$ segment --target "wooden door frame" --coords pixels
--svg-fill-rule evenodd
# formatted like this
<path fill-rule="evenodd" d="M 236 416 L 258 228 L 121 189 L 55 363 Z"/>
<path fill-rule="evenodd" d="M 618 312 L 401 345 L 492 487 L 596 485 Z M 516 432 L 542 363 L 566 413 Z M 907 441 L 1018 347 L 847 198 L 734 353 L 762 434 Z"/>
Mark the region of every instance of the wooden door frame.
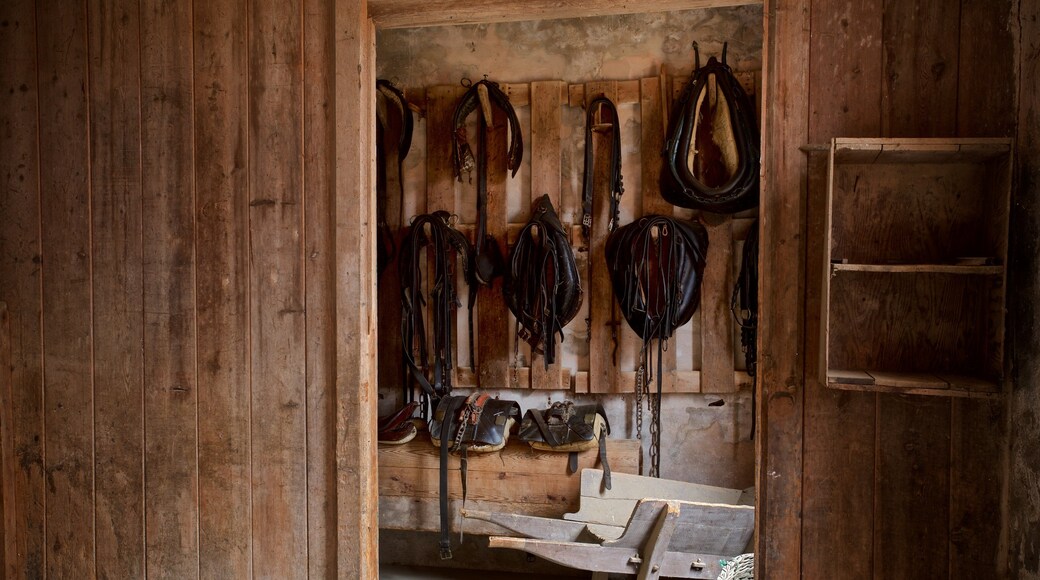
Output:
<path fill-rule="evenodd" d="M 800 577 L 801 509 L 803 357 L 805 280 L 803 235 L 806 163 L 798 149 L 807 139 L 808 112 L 804 97 L 808 92 L 809 0 L 646 0 L 626 6 L 613 0 L 547 0 L 466 2 L 459 0 L 335 0 L 336 221 L 335 225 L 336 279 L 336 466 L 337 574 L 344 578 L 378 578 L 378 494 L 376 430 L 377 402 L 375 238 L 374 137 L 375 80 L 375 33 L 378 28 L 397 28 L 655 12 L 764 3 L 762 122 L 762 197 L 760 227 L 761 256 L 770 258 L 760 262 L 760 370 L 756 385 L 760 428 L 756 446 L 756 577 Z"/>

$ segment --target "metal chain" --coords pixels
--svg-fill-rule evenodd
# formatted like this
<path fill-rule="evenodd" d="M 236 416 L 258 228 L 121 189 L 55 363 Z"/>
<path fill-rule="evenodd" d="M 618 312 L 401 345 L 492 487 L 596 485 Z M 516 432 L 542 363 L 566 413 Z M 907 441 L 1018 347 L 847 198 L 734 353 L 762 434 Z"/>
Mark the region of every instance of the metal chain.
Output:
<path fill-rule="evenodd" d="M 636 372 L 635 384 L 636 404 L 636 434 L 637 438 L 640 442 L 639 451 L 639 458 L 640 472 L 642 475 L 643 457 L 642 437 L 643 429 L 643 379 L 645 366 L 641 363 Z"/>
<path fill-rule="evenodd" d="M 649 448 L 651 462 L 650 477 L 660 477 L 660 425 L 659 421 L 660 403 L 660 397 L 655 394 L 651 395 L 647 389 L 646 396 L 651 415 L 650 429 L 651 437 L 650 450 Z"/>

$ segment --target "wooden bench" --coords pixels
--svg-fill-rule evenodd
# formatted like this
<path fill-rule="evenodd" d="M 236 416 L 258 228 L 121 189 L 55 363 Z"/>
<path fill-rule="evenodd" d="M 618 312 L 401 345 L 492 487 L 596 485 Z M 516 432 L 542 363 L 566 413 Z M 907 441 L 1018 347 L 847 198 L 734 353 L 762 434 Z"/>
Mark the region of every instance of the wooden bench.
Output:
<path fill-rule="evenodd" d="M 470 454 L 468 462 L 468 489 L 467 508 L 557 518 L 578 508 L 581 494 L 581 469 L 595 467 L 598 451 L 594 449 L 579 453 L 579 473 L 567 474 L 568 454 L 533 451 L 527 443 L 511 440 L 502 451 L 488 454 Z M 379 472 L 379 520 L 381 528 L 414 531 L 439 531 L 439 456 L 427 433 L 421 432 L 414 440 L 404 445 L 380 445 L 378 450 Z M 619 473 L 638 473 L 639 445 L 638 440 L 608 439 L 608 456 L 612 471 Z M 450 457 L 449 498 L 452 514 L 451 525 L 454 532 L 463 529 L 459 511 L 462 506 L 458 457 Z M 466 534 L 499 535 L 507 531 L 493 524 L 471 520 L 465 523 Z"/>
<path fill-rule="evenodd" d="M 592 571 L 604 579 L 607 573 L 637 574 L 640 579 L 667 577 L 715 579 L 721 571 L 720 560 L 731 558 L 746 551 L 754 529 L 754 507 L 746 504 L 753 502 L 753 492 L 621 474 L 614 475 L 613 490 L 602 490 L 602 472 L 593 468 L 582 472 L 581 510 L 558 519 L 466 509 L 463 514 L 467 518 L 491 522 L 524 537 L 492 536 L 489 547 L 518 549 L 568 567 Z"/>

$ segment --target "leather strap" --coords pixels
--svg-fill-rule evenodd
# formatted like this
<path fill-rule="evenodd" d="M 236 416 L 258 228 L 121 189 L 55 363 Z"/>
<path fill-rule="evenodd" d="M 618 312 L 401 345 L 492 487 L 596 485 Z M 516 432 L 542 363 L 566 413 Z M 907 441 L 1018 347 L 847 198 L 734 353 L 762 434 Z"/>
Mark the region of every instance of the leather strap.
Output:
<path fill-rule="evenodd" d="M 403 93 L 389 81 L 380 78 L 377 82 L 377 129 L 376 133 L 377 149 L 377 236 L 377 271 L 380 275 L 393 260 L 397 253 L 394 230 L 389 225 L 386 207 L 388 196 L 392 194 L 399 196 L 399 207 L 403 207 L 404 194 L 402 164 L 410 149 L 413 130 L 413 118 L 407 101 Z M 388 183 L 392 174 L 399 190 L 393 192 L 387 192 Z M 395 227 L 399 227 L 401 223 L 401 216 L 393 216 Z"/>
<path fill-rule="evenodd" d="M 621 151 L 619 118 L 616 107 L 612 101 L 604 95 L 600 95 L 588 104 L 586 112 L 585 141 L 585 160 L 583 178 L 582 231 L 587 244 L 590 239 L 593 207 L 593 189 L 594 159 L 592 134 L 597 120 L 596 115 L 599 112 L 601 121 L 604 109 L 608 114 L 613 139 L 611 157 L 610 188 L 611 198 L 609 231 L 613 231 L 618 226 L 620 197 L 624 192 L 621 164 Z"/>
<path fill-rule="evenodd" d="M 611 478 L 611 472 L 607 457 L 607 449 L 606 447 L 607 433 L 600 433 L 599 438 L 599 460 L 602 467 L 603 473 L 602 485 L 605 490 L 610 490 L 612 485 Z"/>
<path fill-rule="evenodd" d="M 453 430 L 457 424 L 458 409 L 466 400 L 461 397 L 450 397 L 448 401 L 441 423 L 441 429 L 439 434 L 440 448 L 439 492 L 440 524 L 440 530 L 439 551 L 440 559 L 445 560 L 452 558 L 449 525 L 448 466 L 449 446 Z"/>

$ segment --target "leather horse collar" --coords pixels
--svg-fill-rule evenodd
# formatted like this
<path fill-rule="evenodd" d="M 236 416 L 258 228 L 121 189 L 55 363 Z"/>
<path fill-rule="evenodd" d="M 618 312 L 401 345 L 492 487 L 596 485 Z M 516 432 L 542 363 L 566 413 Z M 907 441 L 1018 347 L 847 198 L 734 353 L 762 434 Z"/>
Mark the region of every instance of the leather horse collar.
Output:
<path fill-rule="evenodd" d="M 472 265 L 472 250 L 465 236 L 452 227 L 452 217 L 445 210 L 416 216 L 402 243 L 399 268 L 402 294 L 402 341 L 404 361 L 410 375 L 421 388 L 425 397 L 440 397 L 450 393 L 453 362 L 452 344 L 454 312 L 459 306 L 458 294 L 455 287 L 454 254 L 462 258 L 465 275 L 469 278 Z M 433 283 L 428 300 L 423 294 L 422 266 L 426 259 L 425 247 L 429 247 L 434 263 L 432 269 Z M 431 374 L 430 352 L 427 345 L 423 310 L 428 302 L 433 309 L 433 357 Z M 412 399 L 412 390 L 407 383 L 404 389 L 406 403 Z M 418 349 L 418 361 L 414 355 Z"/>
<path fill-rule="evenodd" d="M 758 205 L 760 149 L 758 129 L 750 100 L 726 63 L 726 48 L 724 44 L 721 63 L 714 56 L 701 68 L 698 46 L 694 42 L 695 68 L 671 116 L 664 155 L 664 167 L 661 178 L 662 196 L 673 205 L 719 213 L 733 213 Z"/>
<path fill-rule="evenodd" d="M 472 171 L 475 167 L 477 174 L 477 206 L 478 222 L 475 240 L 475 265 L 473 272 L 475 281 L 486 286 L 502 273 L 503 258 L 498 246 L 487 232 L 487 135 L 489 128 L 484 115 L 478 115 L 480 119 L 478 133 L 478 156 L 476 160 L 467 139 L 466 120 L 471 113 L 481 107 L 481 94 L 486 94 L 489 105 L 501 109 L 507 115 L 511 139 L 507 152 L 507 166 L 514 178 L 521 164 L 523 152 L 522 133 L 517 115 L 508 98 L 497 83 L 485 79 L 471 85 L 456 107 L 453 118 L 453 165 L 456 178 L 461 181 L 463 172 Z"/>
<path fill-rule="evenodd" d="M 413 130 L 413 118 L 407 101 L 403 93 L 389 81 L 381 79 L 377 81 L 377 120 L 376 131 L 377 153 L 377 230 L 378 234 L 377 251 L 377 271 L 380 275 L 393 259 L 396 253 L 395 236 L 388 223 L 387 206 L 389 181 L 397 183 L 397 191 L 393 192 L 399 197 L 398 208 L 402 207 L 404 194 L 402 171 L 402 164 L 410 149 Z M 401 224 L 401 215 L 394 216 L 394 224 Z"/>
<path fill-rule="evenodd" d="M 563 341 L 563 329 L 576 315 L 582 300 L 582 290 L 576 262 L 567 234 L 554 209 L 548 195 L 544 195 L 535 203 L 531 219 L 519 233 L 509 260 L 504 289 L 507 305 L 516 318 L 516 333 L 518 338 L 527 341 L 534 353 L 543 354 L 545 368 L 555 361 L 556 351 L 555 339 L 557 334 Z"/>

